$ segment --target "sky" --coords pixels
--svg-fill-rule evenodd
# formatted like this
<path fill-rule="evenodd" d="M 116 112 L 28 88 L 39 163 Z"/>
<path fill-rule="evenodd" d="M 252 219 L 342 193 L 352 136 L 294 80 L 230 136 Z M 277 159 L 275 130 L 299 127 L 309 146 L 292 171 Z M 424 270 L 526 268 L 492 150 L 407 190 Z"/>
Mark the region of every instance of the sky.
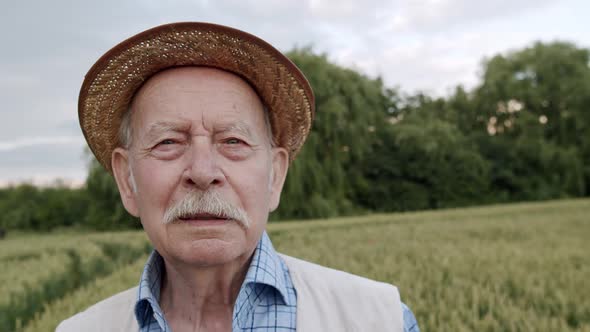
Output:
<path fill-rule="evenodd" d="M 86 1 L 64 0 L 41 1 L 21 0 L 0 2 L 0 39 L 2 43 L 0 57 L 0 186 L 25 182 L 48 184 L 59 178 L 72 185 L 82 184 L 86 176 L 89 157 L 85 153 L 85 143 L 77 120 L 77 98 L 85 73 L 98 58 L 117 43 L 141 31 L 161 24 L 180 21 L 203 21 L 227 25 L 255 34 L 284 52 L 296 47 L 311 46 L 317 53 L 325 53 L 331 61 L 374 77 L 381 76 L 388 87 L 399 87 L 402 92 L 413 93 L 420 91 L 433 95 L 445 96 L 459 83 L 469 89 L 477 85 L 483 59 L 531 45 L 535 41 L 563 40 L 572 42 L 581 47 L 590 48 L 590 24 L 586 15 L 590 12 L 590 0 L 407 0 L 403 1 L 367 0 L 172 0 L 168 1 L 146 0 L 127 1 L 121 0 Z"/>

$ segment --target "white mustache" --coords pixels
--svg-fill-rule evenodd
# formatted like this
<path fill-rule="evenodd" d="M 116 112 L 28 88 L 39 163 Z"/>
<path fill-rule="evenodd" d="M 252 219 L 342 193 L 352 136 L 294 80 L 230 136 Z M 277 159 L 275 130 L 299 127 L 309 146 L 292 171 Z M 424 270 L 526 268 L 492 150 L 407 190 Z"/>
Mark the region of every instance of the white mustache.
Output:
<path fill-rule="evenodd" d="M 198 214 L 209 214 L 221 218 L 234 220 L 241 224 L 245 229 L 249 228 L 250 223 L 246 213 L 243 209 L 234 206 L 223 199 L 218 193 L 209 190 L 205 191 L 199 191 L 195 190 L 190 192 L 182 199 L 166 210 L 163 219 L 163 224 L 170 224 L 182 218 Z"/>

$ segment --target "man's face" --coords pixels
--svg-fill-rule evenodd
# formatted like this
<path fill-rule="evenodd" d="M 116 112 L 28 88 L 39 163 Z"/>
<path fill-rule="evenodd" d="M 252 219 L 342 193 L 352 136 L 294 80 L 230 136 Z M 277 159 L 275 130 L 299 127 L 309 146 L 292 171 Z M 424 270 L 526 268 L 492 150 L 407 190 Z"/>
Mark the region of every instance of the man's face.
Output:
<path fill-rule="evenodd" d="M 288 164 L 287 152 L 281 148 L 271 148 L 261 102 L 254 90 L 242 79 L 230 73 L 215 69 L 200 67 L 183 67 L 164 71 L 149 79 L 135 96 L 132 105 L 132 141 L 129 150 L 118 148 L 113 152 L 113 169 L 125 207 L 132 214 L 139 217 L 153 245 L 165 259 L 173 262 L 204 266 L 212 266 L 249 258 L 266 225 L 268 213 L 277 207 Z M 164 214 L 192 192 L 202 193 L 207 191 L 215 194 L 228 204 L 244 211 L 249 221 L 248 227 L 234 220 L 220 219 L 206 213 L 164 223 Z"/>

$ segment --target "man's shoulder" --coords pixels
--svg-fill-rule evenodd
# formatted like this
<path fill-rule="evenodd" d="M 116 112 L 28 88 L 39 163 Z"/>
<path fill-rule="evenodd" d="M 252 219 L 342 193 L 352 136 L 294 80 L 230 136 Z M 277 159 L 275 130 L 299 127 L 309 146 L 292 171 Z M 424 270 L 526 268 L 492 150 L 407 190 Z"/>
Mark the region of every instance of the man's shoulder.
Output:
<path fill-rule="evenodd" d="M 398 290 L 394 285 L 369 279 L 288 256 L 280 254 L 288 268 L 297 294 L 297 304 L 298 322 L 303 330 L 334 331 L 338 330 L 357 331 L 403 331 L 403 316 L 402 307 Z"/>
<path fill-rule="evenodd" d="M 311 282 L 315 285 L 319 285 L 342 288 L 341 291 L 352 290 L 356 290 L 393 291 L 397 292 L 397 288 L 391 284 L 377 281 L 343 271 L 334 269 L 290 256 L 278 254 L 286 263 L 292 276 L 302 278 Z"/>
<path fill-rule="evenodd" d="M 85 310 L 61 322 L 55 332 L 86 331 L 106 331 L 111 325 L 116 327 L 117 329 L 122 328 L 121 331 L 126 331 L 128 327 L 132 327 L 136 324 L 133 312 L 138 292 L 137 286 L 114 295 L 91 306 Z"/>

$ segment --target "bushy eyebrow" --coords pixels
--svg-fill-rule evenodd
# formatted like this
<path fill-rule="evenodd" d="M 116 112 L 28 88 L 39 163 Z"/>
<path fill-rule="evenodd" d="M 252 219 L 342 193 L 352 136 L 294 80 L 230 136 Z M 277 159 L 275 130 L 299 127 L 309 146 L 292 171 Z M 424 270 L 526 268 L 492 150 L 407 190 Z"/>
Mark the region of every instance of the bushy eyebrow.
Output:
<path fill-rule="evenodd" d="M 254 136 L 249 126 L 245 123 L 241 121 L 239 121 L 234 123 L 223 125 L 218 126 L 215 130 L 215 132 L 219 133 L 236 132 L 246 136 L 250 138 L 254 137 Z"/>
<path fill-rule="evenodd" d="M 145 136 L 148 140 L 155 139 L 163 133 L 168 132 L 184 133 L 185 135 L 190 129 L 190 124 L 186 124 L 174 122 L 163 121 L 159 121 L 149 126 Z M 255 136 L 252 131 L 250 126 L 242 121 L 238 121 L 232 123 L 217 125 L 214 129 L 214 134 L 220 134 L 232 132 L 236 132 L 250 138 L 254 138 Z"/>
<path fill-rule="evenodd" d="M 154 139 L 162 133 L 167 132 L 171 132 L 186 133 L 189 129 L 191 125 L 177 123 L 173 122 L 159 121 L 149 126 L 149 128 L 144 136 L 149 139 Z"/>

